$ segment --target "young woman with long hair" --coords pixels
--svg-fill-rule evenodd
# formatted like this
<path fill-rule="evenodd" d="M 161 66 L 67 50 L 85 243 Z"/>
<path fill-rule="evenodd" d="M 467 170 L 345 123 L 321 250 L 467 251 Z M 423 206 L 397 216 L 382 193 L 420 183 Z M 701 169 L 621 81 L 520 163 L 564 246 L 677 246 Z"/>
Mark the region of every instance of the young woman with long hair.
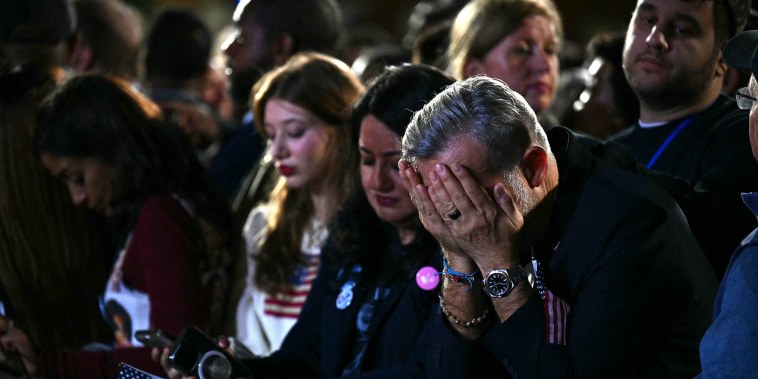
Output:
<path fill-rule="evenodd" d="M 268 143 L 267 153 L 278 172 L 277 182 L 267 201 L 252 210 L 243 231 L 247 242 L 248 256 L 247 274 L 237 310 L 237 338 L 257 355 L 267 355 L 278 349 L 283 339 L 297 319 L 318 268 L 321 247 L 328 235 L 326 227 L 353 186 L 355 175 L 351 165 L 357 160 L 356 149 L 350 141 L 350 129 L 348 122 L 351 106 L 363 90 L 362 84 L 346 64 L 334 58 L 318 53 L 303 53 L 294 56 L 284 65 L 264 75 L 254 87 L 253 109 L 257 127 Z"/>
<path fill-rule="evenodd" d="M 35 118 L 43 98 L 51 93 L 63 80 L 63 71 L 30 68 L 0 76 L 0 252 L 0 336 L 10 333 L 13 325 L 27 331 L 30 342 L 35 346 L 46 349 L 76 349 L 90 342 L 108 338 L 108 330 L 99 313 L 98 298 L 107 278 L 102 234 L 89 228 L 98 224 L 99 218 L 85 210 L 74 208 L 65 185 L 50 175 L 35 154 L 33 136 L 35 128 Z M 0 361 L 0 372 L 4 372 L 2 367 L 5 362 Z"/>

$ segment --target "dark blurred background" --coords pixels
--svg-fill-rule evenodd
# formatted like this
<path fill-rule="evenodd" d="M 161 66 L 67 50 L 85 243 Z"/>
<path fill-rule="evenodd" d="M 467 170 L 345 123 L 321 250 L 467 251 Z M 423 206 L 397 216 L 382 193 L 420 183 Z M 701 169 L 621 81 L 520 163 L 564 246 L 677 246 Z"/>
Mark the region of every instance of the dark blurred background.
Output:
<path fill-rule="evenodd" d="M 636 1 L 630 0 L 554 0 L 563 18 L 566 39 L 582 48 L 596 32 L 624 31 L 635 5 Z M 375 26 L 389 38 L 394 38 L 399 44 L 408 28 L 408 20 L 418 1 L 406 0 L 338 0 L 342 7 L 346 26 L 354 30 L 375 30 Z M 142 11 L 148 20 L 151 14 L 164 5 L 175 4 L 183 4 L 196 10 L 211 27 L 215 31 L 219 31 L 230 22 L 233 11 L 237 3 L 237 0 L 126 0 Z"/>

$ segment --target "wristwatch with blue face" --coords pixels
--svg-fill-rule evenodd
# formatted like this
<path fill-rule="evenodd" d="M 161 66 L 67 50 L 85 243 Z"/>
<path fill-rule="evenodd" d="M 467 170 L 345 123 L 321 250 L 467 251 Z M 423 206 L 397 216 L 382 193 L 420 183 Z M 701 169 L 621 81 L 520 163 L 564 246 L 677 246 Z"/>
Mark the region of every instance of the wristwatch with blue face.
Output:
<path fill-rule="evenodd" d="M 518 284 L 527 277 L 525 270 L 523 265 L 518 265 L 509 269 L 494 269 L 482 280 L 483 288 L 488 295 L 493 298 L 501 298 L 509 295 Z"/>

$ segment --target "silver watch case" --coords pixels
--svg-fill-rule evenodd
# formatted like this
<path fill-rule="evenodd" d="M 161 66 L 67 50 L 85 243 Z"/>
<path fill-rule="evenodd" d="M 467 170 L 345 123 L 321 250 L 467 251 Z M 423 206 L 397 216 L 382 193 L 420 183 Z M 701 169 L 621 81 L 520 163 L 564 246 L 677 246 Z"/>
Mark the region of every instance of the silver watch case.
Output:
<path fill-rule="evenodd" d="M 525 270 L 523 265 L 518 265 L 509 269 L 497 269 L 490 271 L 486 277 L 482 281 L 484 291 L 492 298 L 500 298 L 508 296 L 519 283 L 527 277 Z"/>

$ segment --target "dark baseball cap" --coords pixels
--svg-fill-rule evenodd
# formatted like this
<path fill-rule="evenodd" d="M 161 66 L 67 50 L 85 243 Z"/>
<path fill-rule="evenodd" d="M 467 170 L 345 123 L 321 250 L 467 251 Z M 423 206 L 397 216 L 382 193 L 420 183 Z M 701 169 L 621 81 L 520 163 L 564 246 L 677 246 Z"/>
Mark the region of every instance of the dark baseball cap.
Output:
<path fill-rule="evenodd" d="M 76 31 L 76 15 L 70 0 L 3 0 L 2 11 L 0 15 L 0 41 L 11 44 L 18 43 L 54 43 L 72 36 Z"/>
<path fill-rule="evenodd" d="M 758 79 L 758 56 L 755 51 L 758 47 L 758 30 L 749 30 L 741 33 L 730 39 L 724 48 L 723 53 L 723 57 L 726 64 L 735 68 L 746 70 L 750 70 Z"/>

